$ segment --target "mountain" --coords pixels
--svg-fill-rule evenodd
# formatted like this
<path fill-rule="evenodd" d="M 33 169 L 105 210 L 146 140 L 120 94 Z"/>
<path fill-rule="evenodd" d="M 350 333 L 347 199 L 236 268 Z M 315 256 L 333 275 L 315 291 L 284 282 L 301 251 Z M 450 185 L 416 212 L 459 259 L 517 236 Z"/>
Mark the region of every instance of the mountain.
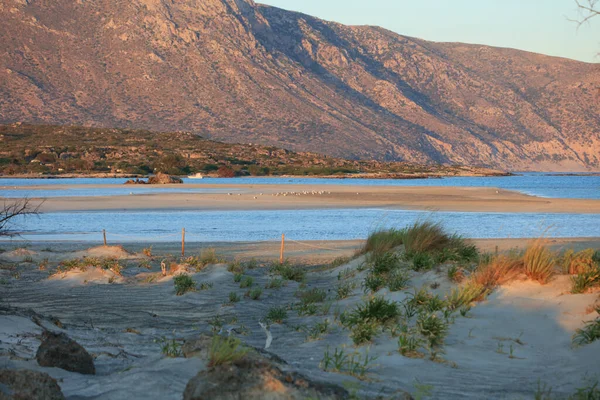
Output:
<path fill-rule="evenodd" d="M 600 170 L 600 65 L 493 47 L 452 43 L 435 43 L 399 35 L 378 27 L 343 25 L 243 0 L 0 0 L 0 124 L 17 122 L 145 129 L 157 131 L 191 131 L 217 140 L 258 143 L 349 158 L 471 164 L 514 170 Z"/>

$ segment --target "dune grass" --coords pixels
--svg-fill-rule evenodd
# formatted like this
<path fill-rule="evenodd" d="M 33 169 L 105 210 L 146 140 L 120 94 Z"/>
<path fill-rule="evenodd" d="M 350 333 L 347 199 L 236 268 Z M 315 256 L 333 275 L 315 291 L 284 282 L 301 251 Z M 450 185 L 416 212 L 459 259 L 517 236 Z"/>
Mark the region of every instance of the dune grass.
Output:
<path fill-rule="evenodd" d="M 380 254 L 389 252 L 403 243 L 404 231 L 392 228 L 387 230 L 377 230 L 369 235 L 365 244 L 360 253 L 362 254 L 371 253 Z"/>
<path fill-rule="evenodd" d="M 524 272 L 530 279 L 535 280 L 543 284 L 548 282 L 554 274 L 554 268 L 556 261 L 556 254 L 547 247 L 547 241 L 542 237 L 531 242 L 526 251 L 523 257 L 524 267 Z"/>
<path fill-rule="evenodd" d="M 515 279 L 516 277 L 524 272 L 524 263 L 519 254 L 504 254 L 503 255 L 495 256 L 490 259 L 489 258 L 485 259 L 471 275 L 469 280 L 475 284 L 482 286 L 485 288 L 490 289 L 508 282 Z"/>

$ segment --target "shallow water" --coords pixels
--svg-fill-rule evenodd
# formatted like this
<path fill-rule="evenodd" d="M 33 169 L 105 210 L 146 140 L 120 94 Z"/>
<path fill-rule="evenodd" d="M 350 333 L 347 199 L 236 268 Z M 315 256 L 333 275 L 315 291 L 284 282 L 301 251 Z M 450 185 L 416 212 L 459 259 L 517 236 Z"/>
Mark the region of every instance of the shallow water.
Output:
<path fill-rule="evenodd" d="M 335 179 L 313 178 L 262 178 L 258 177 L 244 178 L 228 178 L 184 179 L 184 183 L 203 184 L 275 184 L 338 185 L 391 186 L 448 186 L 471 187 L 496 187 L 520 192 L 541 197 L 568 198 L 600 199 L 600 176 L 532 173 L 528 173 L 517 176 L 503 177 L 455 177 L 436 179 L 412 179 L 408 180 L 386 179 Z M 33 197 L 97 196 L 118 195 L 126 195 L 132 192 L 137 194 L 148 193 L 178 193 L 207 192 L 208 190 L 187 188 L 183 185 L 177 188 L 169 188 L 134 186 L 108 188 L 72 189 L 65 189 L 55 190 L 50 187 L 57 185 L 74 185 L 123 184 L 127 179 L 101 178 L 74 178 L 70 179 L 0 179 L 0 197 L 21 197 L 25 195 Z M 48 186 L 48 190 L 26 190 L 28 186 Z"/>
<path fill-rule="evenodd" d="M 23 238 L 31 240 L 67 240 L 101 242 L 103 229 L 107 230 L 109 241 L 113 243 L 148 241 L 180 241 L 182 227 L 186 229 L 186 240 L 191 242 L 256 241 L 278 240 L 284 232 L 287 238 L 294 240 L 347 240 L 367 237 L 370 232 L 378 228 L 393 227 L 400 228 L 419 220 L 429 219 L 442 222 L 449 230 L 471 238 L 487 238 L 536 237 L 545 234 L 552 237 L 600 237 L 600 215 L 587 214 L 489 213 L 405 211 L 377 209 L 326 209 L 322 210 L 233 211 L 152 211 L 119 213 L 107 212 L 68 212 L 50 213 L 19 220 L 15 228 L 21 229 Z"/>

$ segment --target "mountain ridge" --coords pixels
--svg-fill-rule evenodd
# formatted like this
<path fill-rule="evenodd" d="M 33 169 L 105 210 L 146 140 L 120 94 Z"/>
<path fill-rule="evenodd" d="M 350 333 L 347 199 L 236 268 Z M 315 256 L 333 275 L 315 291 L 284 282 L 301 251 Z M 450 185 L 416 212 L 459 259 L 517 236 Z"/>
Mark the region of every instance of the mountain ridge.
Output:
<path fill-rule="evenodd" d="M 403 36 L 380 27 L 344 25 L 246 0 L 165 1 L 155 0 L 100 0 L 92 2 L 1 0 L 0 14 L 6 22 L 0 29 L 0 52 L 7 55 L 0 62 L 0 121 L 149 129 L 165 131 L 188 130 L 219 140 L 258 143 L 357 159 L 402 160 L 413 162 L 459 163 L 515 170 L 600 170 L 600 105 L 596 93 L 600 87 L 600 69 L 598 65 L 524 52 L 519 50 L 460 43 L 439 43 Z"/>

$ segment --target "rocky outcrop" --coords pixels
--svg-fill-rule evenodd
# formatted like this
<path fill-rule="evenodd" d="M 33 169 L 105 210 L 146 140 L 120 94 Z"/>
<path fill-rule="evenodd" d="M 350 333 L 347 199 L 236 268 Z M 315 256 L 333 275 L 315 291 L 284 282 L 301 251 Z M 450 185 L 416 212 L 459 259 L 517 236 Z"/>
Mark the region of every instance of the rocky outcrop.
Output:
<path fill-rule="evenodd" d="M 59 400 L 64 400 L 65 398 L 56 380 L 51 377 L 46 373 L 28 370 L 18 370 L 0 369 L 0 400 L 26 400 L 30 399 Z"/>
<path fill-rule="evenodd" d="M 512 170 L 541 169 L 554 170 L 600 169 L 600 68 L 596 65 L 519 51 L 476 45 L 427 42 L 370 26 L 346 26 L 244 0 L 133 0 L 125 2 L 56 0 L 51 2 L 4 0 L 0 3 L 0 123 L 28 122 L 194 132 L 220 140 L 257 143 L 351 158 L 483 165 Z"/>
<path fill-rule="evenodd" d="M 285 372 L 276 364 L 254 355 L 237 361 L 230 364 L 218 366 L 202 372 L 190 380 L 184 392 L 183 400 L 203 400 L 207 399 L 216 400 L 279 400 L 302 399 L 322 399 L 329 400 L 350 398 L 349 393 L 343 388 L 330 384 L 314 382 L 299 374 L 291 372 Z"/>
<path fill-rule="evenodd" d="M 176 177 L 161 173 L 157 173 L 157 174 L 148 178 L 148 184 L 182 184 L 183 180 L 177 177 Z"/>
<path fill-rule="evenodd" d="M 42 342 L 36 353 L 36 360 L 40 366 L 60 368 L 69 371 L 84 374 L 95 374 L 95 368 L 92 356 L 79 344 L 63 333 L 54 333 L 47 330 L 43 336 Z"/>

